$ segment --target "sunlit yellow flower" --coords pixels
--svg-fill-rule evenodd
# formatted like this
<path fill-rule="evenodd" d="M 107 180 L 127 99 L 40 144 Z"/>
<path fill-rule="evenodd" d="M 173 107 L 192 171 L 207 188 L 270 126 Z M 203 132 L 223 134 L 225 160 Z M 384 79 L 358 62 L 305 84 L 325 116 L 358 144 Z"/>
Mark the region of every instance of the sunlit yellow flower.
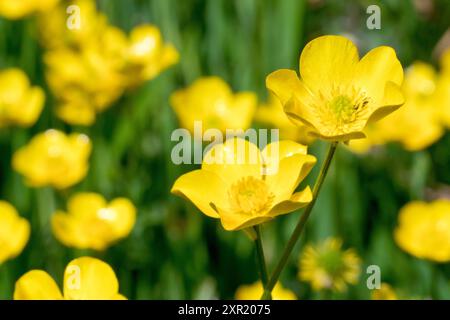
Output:
<path fill-rule="evenodd" d="M 266 80 L 267 88 L 273 92 L 280 100 L 286 113 L 295 123 L 308 126 L 314 134 L 326 140 L 341 141 L 365 137 L 363 131 L 367 124 L 382 118 L 402 105 L 404 100 L 400 87 L 403 80 L 403 69 L 392 48 L 384 46 L 373 49 L 360 60 L 357 49 L 351 41 L 342 36 L 323 36 L 313 40 L 306 45 L 300 57 L 300 80 L 294 70 L 281 69 L 270 74 Z"/>
<path fill-rule="evenodd" d="M 371 297 L 372 300 L 398 300 L 398 296 L 394 290 L 390 285 L 386 283 L 382 283 L 380 289 L 376 289 L 372 290 Z"/>
<path fill-rule="evenodd" d="M 61 292 L 56 283 L 50 275 L 44 271 L 40 270 L 34 270 L 30 271 L 17 280 L 15 287 L 14 296 L 14 300 L 59 300 L 63 299 L 68 300 L 122 300 L 127 299 L 119 293 L 119 284 L 114 271 L 108 264 L 98 259 L 87 257 L 81 257 L 70 262 L 67 266 L 64 275 L 63 292 Z"/>
<path fill-rule="evenodd" d="M 353 249 L 342 250 L 342 240 L 334 238 L 329 238 L 317 245 L 310 245 L 306 246 L 299 260 L 299 266 L 300 270 L 298 275 L 300 280 L 306 281 L 310 283 L 313 290 L 318 291 L 326 289 L 341 292 L 345 291 L 348 284 L 356 284 L 360 273 L 361 265 L 361 260 Z"/>
<path fill-rule="evenodd" d="M 0 72 L 0 127 L 10 125 L 31 126 L 36 122 L 41 112 L 44 105 L 45 96 L 43 90 L 39 87 L 31 87 L 28 79 L 25 73 L 19 69 L 8 69 Z"/>
<path fill-rule="evenodd" d="M 179 61 L 179 54 L 173 45 L 164 43 L 160 31 L 156 26 L 145 24 L 136 27 L 131 31 L 129 39 L 130 43 L 128 47 L 127 60 L 130 75 L 129 79 L 131 85 L 139 84 L 140 82 L 152 79 L 165 69 Z"/>
<path fill-rule="evenodd" d="M 431 260 L 438 262 L 446 262 L 450 261 L 450 201 L 443 199 L 427 203 L 419 201 L 410 202 L 401 209 L 399 215 L 399 225 L 394 232 L 394 236 L 397 243 L 401 248 L 410 254 L 418 258 Z"/>
<path fill-rule="evenodd" d="M 134 225 L 136 217 L 136 210 L 133 204 L 128 199 L 122 198 L 115 199 L 108 204 L 102 195 L 91 193 L 80 193 L 75 195 L 68 201 L 68 213 L 57 211 L 52 218 L 52 227 L 55 237 L 65 245 L 71 247 L 82 249 L 104 250 L 112 244 L 117 241 L 128 236 Z"/>
<path fill-rule="evenodd" d="M 263 287 L 260 281 L 253 284 L 247 285 L 241 285 L 237 290 L 235 296 L 236 300 L 259 300 L 263 293 Z M 296 295 L 290 290 L 285 288 L 278 282 L 275 286 L 272 292 L 272 300 L 297 300 Z"/>
<path fill-rule="evenodd" d="M 268 102 L 259 106 L 256 112 L 255 116 L 255 120 L 259 122 L 280 130 L 280 139 L 292 140 L 297 141 L 304 144 L 310 144 L 314 141 L 314 137 L 310 136 L 309 133 L 308 128 L 305 126 L 298 127 L 293 123 L 291 121 L 284 111 L 283 107 L 278 98 L 271 94 Z"/>
<path fill-rule="evenodd" d="M 0 15 L 9 19 L 19 19 L 31 14 L 38 12 L 43 12 L 50 9 L 56 5 L 60 0 L 0 0 Z"/>
<path fill-rule="evenodd" d="M 86 175 L 88 168 L 88 159 L 91 152 L 91 144 L 89 138 L 84 135 L 75 133 L 68 135 L 56 130 L 48 130 L 45 132 L 37 135 L 25 146 L 20 149 L 14 154 L 12 164 L 14 169 L 25 177 L 27 184 L 35 187 L 50 186 L 60 189 L 66 188 L 80 182 Z"/>
<path fill-rule="evenodd" d="M 227 129 L 241 129 L 246 130 L 251 124 L 256 107 L 257 102 L 257 98 L 254 93 L 244 92 L 233 94 L 228 84 L 219 77 L 204 77 L 197 80 L 187 88 L 179 90 L 172 94 L 170 101 L 182 127 L 194 133 L 194 121 L 202 121 L 203 130 L 214 128 L 218 129 L 225 133 Z"/>
<path fill-rule="evenodd" d="M 389 142 L 399 142 L 406 150 L 413 151 L 422 150 L 437 141 L 444 133 L 441 116 L 441 106 L 444 102 L 444 92 L 441 90 L 437 91 L 438 81 L 438 75 L 431 65 L 420 62 L 416 62 L 407 70 L 402 88 L 406 99 L 405 105 L 388 117 L 368 126 L 365 131 L 367 139 L 356 140 L 350 142 L 350 147 L 357 150 L 363 145 L 367 145 L 367 149 L 372 145 L 377 145 Z"/>
<path fill-rule="evenodd" d="M 28 241 L 30 233 L 30 225 L 26 219 L 20 217 L 15 208 L 7 202 L 0 200 L 0 265 L 6 261 L 15 257 L 20 254 Z"/>
<path fill-rule="evenodd" d="M 232 138 L 222 144 L 218 144 L 211 148 L 203 160 L 202 168 L 188 173 L 178 178 L 170 192 L 188 199 L 201 211 L 208 216 L 221 219 L 222 226 L 227 230 L 237 230 L 249 227 L 268 221 L 281 214 L 289 213 L 306 205 L 312 200 L 311 188 L 307 187 L 302 191 L 296 193 L 295 190 L 311 169 L 316 162 L 316 158 L 307 154 L 307 147 L 290 141 L 272 142 L 261 153 L 256 145 L 240 138 Z"/>

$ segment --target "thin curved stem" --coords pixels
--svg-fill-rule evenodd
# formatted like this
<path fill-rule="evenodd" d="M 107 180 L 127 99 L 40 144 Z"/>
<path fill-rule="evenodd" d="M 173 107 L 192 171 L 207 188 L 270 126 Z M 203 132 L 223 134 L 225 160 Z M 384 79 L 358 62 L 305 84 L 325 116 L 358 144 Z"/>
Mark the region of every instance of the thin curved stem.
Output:
<path fill-rule="evenodd" d="M 332 142 L 329 147 L 326 157 L 314 186 L 313 191 L 313 199 L 305 209 L 304 213 L 301 216 L 291 237 L 288 242 L 278 263 L 276 267 L 268 281 L 263 294 L 260 300 L 268 300 L 274 287 L 278 280 L 280 275 L 284 268 L 291 254 L 293 249 L 299 238 L 310 215 L 317 199 L 318 195 L 328 171 L 333 157 L 338 144 L 338 142 Z"/>
<path fill-rule="evenodd" d="M 262 239 L 260 227 L 259 225 L 255 225 L 254 229 L 256 233 L 255 246 L 256 247 L 257 259 L 259 267 L 260 276 L 262 283 L 263 288 L 265 288 L 268 282 L 268 273 L 266 265 L 264 252 L 262 243 Z M 272 299 L 271 298 L 270 294 L 268 299 Z"/>

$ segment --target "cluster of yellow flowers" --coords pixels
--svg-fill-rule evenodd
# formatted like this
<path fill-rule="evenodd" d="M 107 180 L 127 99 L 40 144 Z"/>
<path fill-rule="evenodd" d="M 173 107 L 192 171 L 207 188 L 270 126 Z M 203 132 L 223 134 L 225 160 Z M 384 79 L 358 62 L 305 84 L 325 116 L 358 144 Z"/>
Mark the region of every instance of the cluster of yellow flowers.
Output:
<path fill-rule="evenodd" d="M 105 15 L 97 11 L 94 0 L 77 0 L 72 3 L 79 8 L 79 24 L 72 29 L 66 28 L 67 19 L 66 6 L 60 5 L 40 16 L 41 24 L 40 29 L 43 43 L 47 50 L 44 56 L 44 61 L 46 65 L 46 77 L 49 85 L 57 100 L 57 115 L 64 121 L 70 124 L 83 125 L 91 125 L 96 120 L 96 115 L 110 106 L 127 90 L 155 77 L 162 71 L 178 61 L 178 53 L 172 45 L 164 43 L 159 29 L 152 25 L 146 24 L 135 27 L 128 36 L 120 29 L 109 24 Z"/>
<path fill-rule="evenodd" d="M 438 141 L 445 132 L 446 127 L 450 129 L 450 73 L 445 61 L 450 54 L 450 49 L 448 53 L 444 54 L 441 63 L 442 67 L 441 72 L 437 72 L 432 65 L 422 62 L 416 62 L 407 69 L 402 89 L 404 93 L 406 101 L 405 105 L 399 110 L 393 113 L 391 116 L 371 125 L 366 128 L 367 139 L 353 140 L 350 144 L 350 148 L 354 151 L 360 153 L 368 151 L 371 147 L 385 144 L 389 142 L 396 142 L 401 144 L 406 150 L 413 151 L 423 150 Z"/>

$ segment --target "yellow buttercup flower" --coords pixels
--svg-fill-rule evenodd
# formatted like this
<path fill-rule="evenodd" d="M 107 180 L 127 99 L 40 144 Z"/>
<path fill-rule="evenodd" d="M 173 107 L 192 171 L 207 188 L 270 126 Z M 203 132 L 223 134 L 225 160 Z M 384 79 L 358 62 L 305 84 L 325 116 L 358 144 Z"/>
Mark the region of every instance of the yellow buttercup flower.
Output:
<path fill-rule="evenodd" d="M 131 85 L 135 85 L 147 80 L 152 79 L 168 67 L 178 62 L 179 58 L 179 54 L 173 45 L 163 43 L 163 42 L 160 30 L 155 26 L 146 24 L 135 27 L 130 34 L 127 55 L 127 61 L 130 75 L 132 75 L 129 79 Z"/>
<path fill-rule="evenodd" d="M 310 245 L 306 246 L 299 260 L 299 266 L 300 270 L 298 275 L 299 279 L 310 283 L 313 290 L 317 291 L 324 290 L 330 290 L 340 292 L 346 291 L 347 284 L 356 284 L 361 270 L 361 260 L 353 249 L 342 250 L 342 240 L 335 238 L 329 238 L 317 245 Z"/>
<path fill-rule="evenodd" d="M 25 219 L 20 217 L 16 210 L 12 205 L 5 201 L 0 201 L 0 265 L 6 261 L 15 257 L 21 253 L 28 241 L 30 233 L 30 223 Z"/>
<path fill-rule="evenodd" d="M 398 300 L 398 296 L 394 290 L 390 285 L 386 283 L 382 283 L 380 289 L 376 289 L 372 290 L 371 297 L 372 300 Z"/>
<path fill-rule="evenodd" d="M 89 257 L 81 257 L 70 262 L 67 266 L 64 275 L 64 279 L 63 292 L 61 292 L 56 283 L 49 274 L 41 270 L 34 270 L 30 271 L 17 280 L 15 285 L 14 300 L 118 300 L 122 300 L 126 299 L 123 295 L 119 294 L 119 284 L 114 270 L 106 263 L 100 260 Z"/>
<path fill-rule="evenodd" d="M 399 215 L 399 224 L 394 233 L 395 240 L 402 249 L 414 256 L 421 259 L 426 259 L 442 263 L 450 261 L 450 200 L 443 199 L 427 203 L 419 201 L 410 202 L 401 209 Z"/>
<path fill-rule="evenodd" d="M 60 0 L 0 0 L 0 15 L 9 19 L 19 19 L 31 14 L 38 12 L 43 12 L 50 9 L 56 5 Z"/>
<path fill-rule="evenodd" d="M 441 106 L 445 103 L 444 90 L 438 90 L 439 77 L 432 66 L 421 62 L 417 62 L 407 69 L 402 89 L 406 98 L 406 102 L 404 106 L 387 117 L 367 127 L 365 131 L 367 139 L 356 140 L 350 142 L 350 147 L 357 151 L 365 144 L 367 150 L 372 145 L 378 145 L 390 142 L 398 142 L 407 150 L 412 151 L 416 151 L 424 149 L 436 142 L 444 133 L 441 116 Z"/>
<path fill-rule="evenodd" d="M 222 144 L 218 144 L 210 149 L 203 160 L 202 168 L 185 174 L 177 179 L 171 192 L 189 200 L 201 211 L 207 216 L 220 219 L 223 227 L 227 230 L 238 230 L 250 227 L 270 220 L 279 215 L 289 213 L 307 205 L 312 199 L 311 189 L 307 186 L 303 191 L 295 192 L 297 187 L 310 171 L 316 162 L 316 158 L 307 154 L 307 147 L 291 141 L 272 142 L 261 153 L 256 145 L 240 138 L 232 138 Z"/>
<path fill-rule="evenodd" d="M 259 300 L 263 293 L 263 288 L 262 283 L 259 281 L 255 283 L 248 285 L 243 285 L 238 288 L 235 295 L 236 300 Z M 296 294 L 290 290 L 285 288 L 278 282 L 275 286 L 272 292 L 272 300 L 297 300 Z"/>
<path fill-rule="evenodd" d="M 228 84 L 219 77 L 204 77 L 197 80 L 187 88 L 177 91 L 171 95 L 170 101 L 180 123 L 181 127 L 188 129 L 192 134 L 194 131 L 194 121 L 202 121 L 203 130 L 212 129 L 218 129 L 225 133 L 227 129 L 234 130 L 240 129 L 245 130 L 251 125 L 257 102 L 257 98 L 254 93 L 244 92 L 233 94 Z"/>
<path fill-rule="evenodd" d="M 308 128 L 305 126 L 298 127 L 291 121 L 284 111 L 283 107 L 278 98 L 271 94 L 268 102 L 259 106 L 256 112 L 255 116 L 255 120 L 260 123 L 268 125 L 272 127 L 280 130 L 280 139 L 292 140 L 297 141 L 304 144 L 310 144 L 314 141 L 314 137 L 310 136 L 309 133 Z"/>
<path fill-rule="evenodd" d="M 26 75 L 22 70 L 12 68 L 0 72 L 0 128 L 9 125 L 17 125 L 27 127 L 33 125 L 37 120 L 43 108 L 45 97 L 43 90 L 39 87 L 31 87 L 28 79 Z"/>
<path fill-rule="evenodd" d="M 400 87 L 403 80 L 403 69 L 392 48 L 384 46 L 373 49 L 360 60 L 357 49 L 351 41 L 342 36 L 323 36 L 313 40 L 306 45 L 300 57 L 300 80 L 294 70 L 281 69 L 270 74 L 266 80 L 267 88 L 279 98 L 291 120 L 300 125 L 306 125 L 314 134 L 323 139 L 334 141 L 346 141 L 353 139 L 365 137 L 363 131 L 367 124 L 380 119 L 398 108 L 405 102 Z"/>
<path fill-rule="evenodd" d="M 81 181 L 86 175 L 88 168 L 88 159 L 91 152 L 91 144 L 89 138 L 82 134 L 75 133 L 68 135 L 53 129 L 37 135 L 27 145 L 16 151 L 13 157 L 12 164 L 14 169 L 25 177 L 28 185 L 35 187 L 52 186 L 59 189 L 63 189 L 71 186 Z"/>
<path fill-rule="evenodd" d="M 95 193 L 80 193 L 72 196 L 68 203 L 68 213 L 59 211 L 54 214 L 52 218 L 52 227 L 55 237 L 65 245 L 71 247 L 82 249 L 104 250 L 112 244 L 129 235 L 135 223 L 136 215 L 136 209 L 130 200 L 123 198 L 119 198 L 107 203 L 103 196 Z"/>

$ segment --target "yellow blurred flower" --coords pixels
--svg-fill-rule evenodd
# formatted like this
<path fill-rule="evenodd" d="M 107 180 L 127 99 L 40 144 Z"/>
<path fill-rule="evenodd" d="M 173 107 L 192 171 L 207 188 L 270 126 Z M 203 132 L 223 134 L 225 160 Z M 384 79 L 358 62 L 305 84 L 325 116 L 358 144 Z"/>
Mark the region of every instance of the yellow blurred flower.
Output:
<path fill-rule="evenodd" d="M 7 69 L 0 72 L 0 128 L 9 125 L 17 125 L 27 127 L 33 125 L 37 120 L 43 108 L 45 98 L 44 91 L 39 87 L 31 87 L 28 79 L 26 75 L 22 70 L 13 68 L 11 69 Z"/>
<path fill-rule="evenodd" d="M 382 283 L 380 289 L 376 289 L 372 290 L 371 297 L 372 300 L 398 300 L 398 296 L 394 290 L 390 285 L 386 283 Z"/>
<path fill-rule="evenodd" d="M 176 91 L 171 95 L 170 102 L 178 118 L 181 127 L 188 129 L 192 134 L 194 131 L 194 121 L 202 121 L 203 130 L 216 128 L 225 133 L 226 129 L 235 130 L 239 129 L 246 130 L 251 124 L 254 113 L 256 109 L 257 99 L 255 93 L 243 92 L 234 94 L 227 83 L 219 77 L 204 77 L 197 80 L 187 88 Z"/>
<path fill-rule="evenodd" d="M 293 140 L 305 144 L 309 145 L 314 141 L 314 137 L 310 136 L 307 126 L 302 126 L 298 127 L 293 123 L 291 121 L 284 111 L 281 102 L 272 94 L 270 94 L 268 102 L 264 104 L 259 105 L 255 115 L 255 120 L 263 124 L 268 125 L 274 128 L 278 128 L 280 131 L 280 139 Z"/>
<path fill-rule="evenodd" d="M 165 44 L 163 42 L 160 30 L 156 26 L 145 24 L 136 27 L 130 32 L 129 43 L 127 51 L 127 62 L 129 70 L 126 71 L 130 74 L 129 81 L 129 85 L 133 86 L 148 80 L 152 79 L 165 69 L 178 62 L 179 58 L 179 54 L 172 44 Z"/>
<path fill-rule="evenodd" d="M 443 72 L 450 73 L 450 48 L 448 48 L 442 55 L 441 60 L 441 64 L 443 71 Z"/>
<path fill-rule="evenodd" d="M 395 240 L 402 249 L 414 256 L 421 259 L 426 259 L 442 263 L 450 261 L 450 200 L 443 199 L 427 203 L 419 201 L 414 201 L 407 204 L 400 210 L 399 217 L 399 224 L 394 233 Z"/>
<path fill-rule="evenodd" d="M 15 285 L 14 298 L 16 300 L 120 300 L 127 299 L 119 293 L 119 284 L 114 270 L 106 263 L 100 260 L 89 257 L 81 257 L 70 262 L 67 266 L 64 275 L 64 279 L 63 292 L 61 292 L 56 283 L 50 275 L 44 271 L 40 270 L 34 270 L 30 271 L 17 280 Z"/>
<path fill-rule="evenodd" d="M 80 193 L 73 196 L 69 201 L 67 207 L 69 212 L 56 212 L 52 218 L 52 227 L 55 237 L 65 245 L 71 247 L 82 249 L 104 250 L 112 244 L 119 240 L 128 236 L 134 226 L 136 217 L 136 209 L 129 199 L 121 198 L 115 199 L 108 204 L 102 195 L 94 193 Z"/>
<path fill-rule="evenodd" d="M 0 201 L 0 265 L 6 261 L 15 257 L 21 253 L 28 241 L 30 233 L 30 223 L 25 219 L 20 217 L 16 210 L 12 205 L 5 201 Z"/>
<path fill-rule="evenodd" d="M 398 142 L 407 150 L 412 151 L 416 151 L 424 149 L 436 142 L 444 133 L 441 114 L 442 106 L 445 102 L 445 90 L 438 90 L 439 76 L 431 65 L 421 62 L 417 62 L 407 69 L 405 76 L 405 80 L 402 87 L 406 100 L 405 105 L 388 117 L 367 127 L 365 131 L 367 139 L 356 140 L 350 142 L 350 147 L 355 151 L 367 151 L 372 145 L 379 145 L 390 142 Z"/>
<path fill-rule="evenodd" d="M 201 211 L 206 215 L 215 218 L 221 219 L 222 226 L 227 230 L 238 230 L 256 225 L 270 220 L 281 214 L 289 213 L 307 205 L 312 199 L 311 189 L 307 186 L 303 191 L 295 192 L 297 187 L 310 171 L 316 162 L 316 157 L 307 154 L 307 147 L 291 141 L 272 142 L 261 153 L 256 145 L 240 138 L 233 138 L 210 149 L 203 160 L 202 168 L 183 175 L 176 180 L 171 192 L 189 200 Z"/>
<path fill-rule="evenodd" d="M 12 164 L 14 169 L 25 177 L 27 184 L 34 187 L 51 186 L 59 189 L 63 189 L 71 186 L 81 181 L 86 175 L 88 168 L 88 159 L 91 152 L 91 144 L 89 138 L 82 134 L 75 133 L 68 135 L 56 130 L 51 129 L 32 138 L 29 144 L 16 151 L 13 157 Z"/>
<path fill-rule="evenodd" d="M 95 0 L 78 0 L 70 2 L 80 7 L 80 28 L 70 29 L 66 27 L 67 14 L 65 6 L 61 5 L 42 17 L 40 27 L 41 36 L 44 46 L 48 49 L 44 56 L 44 60 L 47 67 L 46 76 L 50 88 L 57 98 L 57 115 L 67 123 L 78 125 L 90 125 L 94 123 L 96 115 L 112 105 L 127 90 L 155 77 L 164 70 L 178 61 L 178 53 L 172 45 L 163 43 L 159 29 L 155 26 L 145 24 L 134 28 L 129 37 L 120 29 L 109 24 L 106 16 L 97 10 Z"/>
<path fill-rule="evenodd" d="M 384 46 L 373 49 L 360 60 L 357 49 L 351 41 L 341 36 L 323 36 L 313 40 L 306 45 L 300 57 L 300 80 L 294 70 L 281 69 L 270 74 L 266 80 L 267 88 L 279 98 L 287 114 L 296 124 L 308 126 L 313 133 L 323 139 L 334 141 L 346 141 L 353 139 L 365 137 L 363 131 L 367 124 L 382 118 L 398 108 L 405 102 L 400 87 L 403 80 L 403 69 L 392 48 Z"/>
<path fill-rule="evenodd" d="M 260 281 L 256 282 L 256 283 L 248 285 L 241 285 L 237 290 L 235 294 L 236 300 L 259 300 L 263 293 L 263 287 Z M 272 300 L 297 300 L 296 294 L 290 290 L 285 288 L 278 282 L 275 286 L 272 292 Z"/>
<path fill-rule="evenodd" d="M 50 9 L 56 5 L 60 0 L 0 0 L 0 15 L 9 19 L 19 19 L 31 14 L 39 12 L 43 12 Z"/>
<path fill-rule="evenodd" d="M 310 283 L 313 290 L 318 291 L 325 289 L 340 292 L 347 290 L 347 284 L 356 284 L 361 270 L 361 260 L 353 249 L 342 250 L 342 240 L 335 238 L 329 238 L 317 245 L 310 245 L 306 246 L 299 260 L 299 266 L 300 270 L 298 275 L 299 279 Z"/>

